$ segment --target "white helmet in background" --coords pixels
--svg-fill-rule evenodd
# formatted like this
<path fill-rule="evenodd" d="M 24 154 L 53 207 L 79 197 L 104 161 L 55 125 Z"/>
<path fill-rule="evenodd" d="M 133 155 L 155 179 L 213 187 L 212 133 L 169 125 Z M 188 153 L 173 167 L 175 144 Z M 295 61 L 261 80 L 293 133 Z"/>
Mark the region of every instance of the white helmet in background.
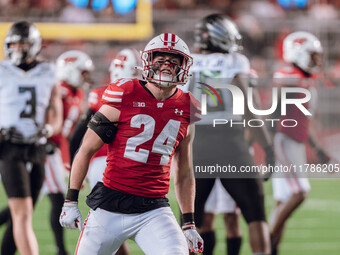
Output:
<path fill-rule="evenodd" d="M 140 65 L 140 58 L 138 53 L 135 49 L 131 48 L 127 48 L 120 51 L 111 62 L 109 69 L 110 75 L 110 81 L 112 82 L 120 78 L 137 78 L 138 76 L 138 70 L 135 68 Z"/>
<path fill-rule="evenodd" d="M 312 34 L 308 32 L 302 31 L 297 31 L 299 32 L 294 32 L 290 34 L 284 39 L 283 44 L 283 57 L 285 61 L 289 63 L 293 63 L 303 70 L 308 73 L 314 73 L 318 71 L 318 66 L 313 59 L 312 54 L 322 54 L 323 50 L 321 43 L 317 37 Z"/>
<path fill-rule="evenodd" d="M 39 31 L 35 25 L 29 22 L 25 21 L 21 21 L 14 23 L 8 31 L 4 41 L 4 48 L 6 55 L 11 61 L 15 65 L 19 65 L 27 62 L 28 59 L 36 59 L 36 58 L 40 51 L 42 46 L 42 39 Z M 9 46 L 13 43 L 17 43 L 21 42 L 25 42 L 29 44 L 28 50 L 21 46 L 19 50 L 20 51 L 16 51 Z"/>
<path fill-rule="evenodd" d="M 188 47 L 184 41 L 176 35 L 171 33 L 164 33 L 153 38 L 146 46 L 143 52 L 141 57 L 143 62 L 143 76 L 145 79 L 157 84 L 162 87 L 169 87 L 173 85 L 183 85 L 187 83 L 189 76 L 189 70 L 193 63 L 193 59 L 190 55 L 190 52 Z M 157 74 L 157 70 L 159 69 L 159 65 L 153 65 L 153 61 L 155 54 L 160 52 L 167 53 L 177 55 L 181 58 L 181 62 L 180 66 L 176 66 L 176 71 L 172 76 L 166 75 Z"/>
<path fill-rule="evenodd" d="M 60 81 L 64 81 L 70 85 L 77 88 L 83 85 L 84 81 L 85 82 L 83 74 L 85 72 L 92 72 L 94 69 L 94 65 L 90 57 L 85 53 L 81 51 L 77 50 L 71 50 L 63 53 L 59 56 L 56 62 L 57 74 L 57 79 Z"/>
<path fill-rule="evenodd" d="M 242 37 L 239 32 L 237 27 L 233 21 L 227 15 L 221 14 L 212 14 L 201 19 L 195 26 L 194 35 L 195 42 L 194 46 L 201 50 L 207 50 L 213 52 L 231 53 L 242 49 L 241 43 Z"/>

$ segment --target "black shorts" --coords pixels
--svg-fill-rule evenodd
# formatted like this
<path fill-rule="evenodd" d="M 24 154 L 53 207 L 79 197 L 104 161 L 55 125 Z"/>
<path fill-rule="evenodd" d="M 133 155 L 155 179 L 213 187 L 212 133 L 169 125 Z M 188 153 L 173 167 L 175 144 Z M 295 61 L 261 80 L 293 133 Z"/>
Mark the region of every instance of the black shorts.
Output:
<path fill-rule="evenodd" d="M 255 221 L 266 221 L 265 213 L 264 202 L 264 197 L 262 185 L 261 180 L 257 179 L 248 179 L 242 178 L 240 179 L 233 178 L 229 179 L 221 179 L 222 184 L 234 200 L 240 209 L 247 223 Z M 204 208 L 205 204 L 212 189 L 216 179 L 196 179 L 196 189 L 195 212 L 195 220 L 197 227 L 201 227 L 202 222 L 203 224 Z"/>
<path fill-rule="evenodd" d="M 195 171 L 196 179 L 195 221 L 199 228 L 203 222 L 204 208 L 205 204 L 212 189 L 215 181 L 215 177 L 220 177 L 223 185 L 240 208 L 245 219 L 249 223 L 255 221 L 265 221 L 264 199 L 262 183 L 255 172 L 251 174 L 247 173 L 241 176 L 231 173 L 221 173 L 217 176 L 197 174 Z M 219 127 L 213 128 L 210 126 L 201 126 L 197 125 L 193 152 L 194 162 L 194 168 L 198 165 L 230 165 L 235 166 L 238 170 L 242 166 L 250 166 L 255 164 L 249 152 L 247 143 L 244 139 L 243 129 L 237 128 Z"/>
<path fill-rule="evenodd" d="M 31 196 L 35 200 L 38 196 L 44 180 L 45 149 L 43 147 L 34 145 L 21 145 L 9 143 L 2 143 L 0 157 L 2 164 L 0 171 L 5 190 L 9 198 L 15 197 L 19 198 L 27 197 Z M 30 169 L 27 168 L 28 164 L 31 165 Z"/>

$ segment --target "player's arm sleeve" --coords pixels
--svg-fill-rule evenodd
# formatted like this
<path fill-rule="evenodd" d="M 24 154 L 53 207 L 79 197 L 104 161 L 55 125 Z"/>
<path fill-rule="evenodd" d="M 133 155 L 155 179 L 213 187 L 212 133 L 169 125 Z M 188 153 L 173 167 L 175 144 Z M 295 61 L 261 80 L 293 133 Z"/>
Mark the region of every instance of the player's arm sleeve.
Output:
<path fill-rule="evenodd" d="M 69 144 L 71 145 L 69 146 L 70 152 L 70 156 L 71 164 L 72 164 L 74 157 L 77 151 L 80 146 L 82 139 L 87 129 L 87 125 L 90 119 L 95 112 L 93 109 L 89 108 L 85 114 L 80 118 L 70 138 Z"/>

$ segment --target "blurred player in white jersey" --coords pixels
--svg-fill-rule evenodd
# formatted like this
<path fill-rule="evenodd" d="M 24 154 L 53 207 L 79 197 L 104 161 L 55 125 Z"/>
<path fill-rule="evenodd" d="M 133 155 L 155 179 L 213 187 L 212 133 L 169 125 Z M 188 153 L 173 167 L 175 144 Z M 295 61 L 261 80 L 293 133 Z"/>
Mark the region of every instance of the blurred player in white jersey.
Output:
<path fill-rule="evenodd" d="M 60 83 L 63 106 L 63 126 L 61 132 L 49 139 L 47 150 L 47 156 L 45 166 L 45 179 L 42 191 L 43 194 L 47 194 L 51 201 L 50 223 L 54 234 L 58 251 L 57 255 L 63 255 L 67 254 L 63 238 L 63 229 L 59 223 L 59 217 L 64 200 L 64 194 L 66 191 L 66 184 L 65 179 L 66 171 L 60 149 L 61 143 L 67 144 L 67 141 L 81 114 L 83 98 L 84 98 L 82 87 L 87 83 L 92 83 L 90 73 L 94 70 L 94 66 L 90 57 L 84 52 L 76 50 L 71 50 L 63 53 L 57 58 L 56 65 L 57 79 Z"/>
<path fill-rule="evenodd" d="M 176 34 L 164 33 L 152 39 L 146 46 L 142 54 L 144 80 L 132 79 L 120 79 L 110 84 L 104 92 L 102 98 L 103 104 L 90 121 L 81 146 L 72 164 L 69 188 L 60 219 L 62 226 L 82 229 L 81 224 L 82 220 L 77 203 L 80 186 L 86 176 L 90 160 L 94 153 L 100 149 L 104 143 L 108 143 L 107 164 L 102 182 L 98 182 L 87 199 L 87 203 L 91 209 L 86 220 L 78 242 L 76 254 L 114 254 L 126 239 L 133 239 L 146 254 L 188 254 L 188 250 L 201 253 L 203 246 L 203 241 L 196 231 L 194 219 L 194 198 L 195 180 L 193 176 L 191 148 L 194 134 L 194 124 L 200 117 L 199 102 L 189 93 L 185 93 L 175 87 L 187 83 L 192 60 L 188 46 Z M 178 225 L 165 196 L 169 191 L 170 167 L 173 156 L 176 195 L 183 215 L 182 231 Z"/>
<path fill-rule="evenodd" d="M 59 132 L 61 128 L 62 118 L 62 104 L 59 87 L 56 83 L 54 67 L 50 63 L 38 61 L 37 56 L 40 52 L 42 39 L 38 30 L 34 24 L 25 21 L 21 21 L 13 24 L 6 35 L 4 45 L 5 52 L 8 60 L 0 61 L 0 157 L 2 161 L 1 174 L 7 196 L 13 224 L 13 234 L 11 222 L 9 225 L 2 241 L 1 253 L 8 255 L 14 254 L 17 246 L 20 254 L 39 255 L 38 244 L 32 226 L 33 207 L 38 197 L 44 178 L 45 149 L 40 145 L 46 143 L 46 139 Z M 13 241 L 14 234 L 15 246 Z"/>
<path fill-rule="evenodd" d="M 205 204 L 204 211 L 204 216 L 202 224 L 200 231 L 203 233 L 215 233 L 215 219 L 217 214 L 223 214 L 224 221 L 226 233 L 226 239 L 227 255 L 236 255 L 240 254 L 240 250 L 242 242 L 242 234 L 240 218 L 241 213 L 233 198 L 230 195 L 223 186 L 220 179 L 216 179 L 213 187 Z M 254 69 L 250 69 L 250 81 L 249 86 L 254 87 L 258 84 L 258 77 L 257 73 Z M 246 129 L 245 138 L 250 145 L 251 143 L 251 137 L 246 137 L 250 135 L 249 129 Z M 212 243 L 206 243 L 206 247 L 210 245 L 213 249 L 214 245 L 214 241 L 212 238 Z M 250 152 L 251 156 L 254 156 L 252 150 L 251 152 L 252 147 L 249 147 Z"/>
<path fill-rule="evenodd" d="M 192 69 L 194 77 L 190 89 L 197 98 L 201 98 L 204 91 L 211 90 L 220 101 L 215 103 L 211 98 L 207 96 L 207 113 L 196 125 L 196 138 L 194 142 L 194 166 L 206 166 L 217 165 L 224 166 L 229 164 L 239 170 L 243 166 L 251 166 L 255 164 L 248 150 L 248 144 L 244 138 L 244 126 L 227 124 L 212 126 L 213 119 L 226 119 L 228 123 L 232 121 L 242 123 L 242 116 L 233 114 L 233 108 L 231 94 L 227 89 L 220 89 L 214 88 L 214 84 L 233 84 L 239 88 L 247 99 L 247 90 L 249 86 L 249 76 L 250 68 L 248 59 L 243 55 L 237 52 L 240 48 L 241 37 L 235 25 L 226 15 L 218 14 L 213 14 L 202 19 L 195 27 L 195 45 L 200 54 L 193 54 L 194 62 Z M 270 254 L 269 232 L 265 219 L 264 198 L 261 180 L 256 176 L 231 176 L 232 172 L 224 175 L 219 175 L 222 184 L 240 208 L 249 226 L 250 243 L 253 254 Z M 195 217 L 198 227 L 202 227 L 205 203 L 215 182 L 214 178 L 207 176 L 200 176 L 196 175 L 196 190 Z M 249 128 L 266 152 L 266 162 L 271 165 L 275 164 L 271 140 L 268 131 L 265 127 Z M 205 249 L 204 254 L 212 254 L 215 242 L 215 234 L 211 231 L 204 232 L 200 231 L 205 243 Z M 240 240 L 235 238 L 229 245 L 233 247 L 231 254 L 239 254 Z M 244 117 L 247 120 L 256 118 L 247 108 Z"/>
<path fill-rule="evenodd" d="M 140 65 L 140 58 L 137 51 L 131 48 L 127 48 L 120 51 L 117 55 L 111 62 L 109 69 L 110 77 L 110 82 L 112 83 L 120 78 L 138 78 L 138 72 L 136 67 Z M 74 156 L 80 145 L 82 139 L 87 129 L 88 122 L 95 112 L 99 110 L 102 105 L 101 98 L 107 86 L 102 86 L 94 89 L 90 92 L 88 100 L 88 111 L 79 121 L 70 139 L 70 149 L 71 163 L 73 160 Z M 101 149 L 94 154 L 91 160 L 87 176 L 91 189 L 95 186 L 97 182 L 102 182 L 103 174 L 106 166 L 107 152 L 107 145 L 105 144 Z M 117 251 L 116 255 L 125 255 L 129 254 L 128 248 L 125 241 L 121 248 Z"/>
<path fill-rule="evenodd" d="M 288 65 L 274 73 L 274 84 L 278 86 L 287 87 L 303 88 L 309 90 L 311 94 L 311 100 L 302 105 L 312 114 L 315 112 L 317 100 L 317 74 L 321 72 L 322 58 L 323 49 L 318 38 L 309 32 L 300 31 L 289 34 L 284 40 L 283 45 L 283 56 Z M 323 150 L 317 145 L 316 140 L 309 130 L 310 116 L 306 116 L 296 105 L 290 104 L 287 106 L 286 115 L 282 115 L 280 121 L 287 119 L 293 119 L 297 121 L 297 127 L 286 127 L 279 125 L 274 139 L 274 143 L 277 165 L 292 165 L 297 167 L 302 166 L 306 163 L 306 153 L 305 142 L 309 142 L 315 149 L 322 163 L 327 163 L 329 158 Z M 278 248 L 284 229 L 285 224 L 288 218 L 305 199 L 310 189 L 310 185 L 308 180 L 303 174 L 296 172 L 290 172 L 286 173 L 277 173 L 273 174 L 273 193 L 276 204 L 272 216 L 270 229 L 272 242 L 272 255 L 278 254 Z M 301 93 L 290 93 L 290 99 L 294 98 L 299 99 L 305 96 Z"/>
<path fill-rule="evenodd" d="M 56 75 L 56 79 L 60 85 L 61 94 L 63 106 L 63 126 L 61 132 L 48 139 L 46 146 L 47 155 L 45 165 L 45 178 L 41 193 L 48 194 L 51 201 L 50 223 L 54 234 L 58 251 L 57 252 L 58 255 L 63 255 L 67 254 L 63 238 L 63 229 L 59 223 L 59 217 L 64 200 L 64 194 L 66 190 L 65 178 L 66 172 L 60 150 L 60 146 L 62 142 L 67 143 L 66 140 L 80 116 L 83 98 L 83 92 L 81 88 L 86 82 L 91 82 L 89 74 L 94 68 L 92 61 L 88 55 L 80 51 L 72 50 L 64 53 L 59 56 L 57 60 Z M 8 208 L 1 211 L 1 223 L 6 219 L 3 218 L 11 216 L 6 212 Z"/>

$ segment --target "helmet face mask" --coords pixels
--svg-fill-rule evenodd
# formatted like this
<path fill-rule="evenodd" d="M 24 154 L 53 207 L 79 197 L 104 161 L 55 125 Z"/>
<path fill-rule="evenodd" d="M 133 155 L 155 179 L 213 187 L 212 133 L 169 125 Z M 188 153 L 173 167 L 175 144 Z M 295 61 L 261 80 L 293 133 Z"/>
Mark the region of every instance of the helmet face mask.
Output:
<path fill-rule="evenodd" d="M 29 57 L 28 56 L 30 45 L 28 42 L 24 42 L 20 41 L 21 42 L 9 43 L 8 50 L 8 54 L 12 63 L 17 66 L 27 62 Z"/>
<path fill-rule="evenodd" d="M 94 65 L 90 57 L 85 53 L 81 51 L 75 50 L 72 50 L 65 52 L 59 56 L 56 62 L 57 71 L 56 74 L 58 80 L 67 82 L 71 86 L 76 88 L 80 87 L 85 83 L 91 83 L 92 81 L 90 74 L 94 69 Z"/>
<path fill-rule="evenodd" d="M 40 33 L 34 24 L 24 21 L 20 21 L 22 22 L 17 22 L 13 24 L 7 33 L 4 43 L 4 48 L 6 55 L 11 61 L 15 65 L 20 65 L 26 63 L 31 60 L 34 60 L 39 53 L 41 49 L 41 45 L 42 41 Z"/>
<path fill-rule="evenodd" d="M 181 68 L 180 67 L 183 61 L 183 57 L 181 55 L 163 52 L 154 52 L 153 54 L 153 58 L 151 70 L 153 78 L 156 81 L 162 86 L 167 86 L 169 82 L 170 83 L 174 81 L 178 81 L 179 79 L 178 77 L 180 73 Z"/>
<path fill-rule="evenodd" d="M 175 85 L 183 85 L 187 83 L 189 76 L 189 70 L 193 62 L 188 46 L 186 45 L 184 41 L 174 34 L 166 33 L 155 37 L 146 45 L 145 49 L 142 53 L 141 57 L 143 62 L 143 76 L 145 79 L 162 87 L 169 87 Z M 155 65 L 155 60 L 161 56 L 168 56 L 171 60 L 165 60 L 166 57 L 164 57 L 164 61 L 160 60 Z M 168 66 L 168 74 L 161 69 L 162 66 Z M 171 59 L 176 58 L 178 58 L 177 63 Z"/>
<path fill-rule="evenodd" d="M 315 73 L 319 71 L 322 64 L 322 56 L 323 50 L 319 39 L 309 32 L 299 31 L 290 34 L 284 39 L 283 46 L 283 57 L 286 62 L 294 64 L 304 71 L 308 73 Z"/>
<path fill-rule="evenodd" d="M 205 50 L 213 52 L 230 53 L 241 50 L 242 48 L 241 44 L 242 38 L 236 26 L 226 15 L 220 14 L 214 14 L 203 18 L 200 22 L 196 24 L 194 33 L 195 35 L 195 42 L 194 46 L 200 50 Z"/>

